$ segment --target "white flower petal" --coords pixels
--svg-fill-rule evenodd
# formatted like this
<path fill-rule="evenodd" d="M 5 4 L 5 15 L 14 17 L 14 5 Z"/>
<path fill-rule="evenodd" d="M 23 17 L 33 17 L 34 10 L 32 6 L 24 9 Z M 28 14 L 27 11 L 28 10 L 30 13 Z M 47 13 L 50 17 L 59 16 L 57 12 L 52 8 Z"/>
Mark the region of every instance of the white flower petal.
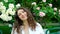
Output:
<path fill-rule="evenodd" d="M 12 24 L 7 25 L 10 27 L 12 27 Z"/>

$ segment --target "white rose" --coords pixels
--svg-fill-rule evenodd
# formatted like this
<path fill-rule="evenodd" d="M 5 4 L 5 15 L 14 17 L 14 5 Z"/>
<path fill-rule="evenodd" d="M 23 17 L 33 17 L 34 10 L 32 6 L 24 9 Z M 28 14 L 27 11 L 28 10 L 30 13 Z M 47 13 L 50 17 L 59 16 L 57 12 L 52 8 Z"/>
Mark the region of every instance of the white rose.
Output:
<path fill-rule="evenodd" d="M 3 13 L 5 13 L 6 9 L 6 7 L 4 6 L 0 6 L 0 11 Z"/>
<path fill-rule="evenodd" d="M 12 16 L 9 16 L 5 14 L 1 14 L 0 17 L 3 21 L 8 21 L 12 20 Z"/>
<path fill-rule="evenodd" d="M 0 10 L 6 10 L 6 7 L 4 6 L 0 6 Z"/>
<path fill-rule="evenodd" d="M 8 24 L 9 27 L 12 27 L 12 24 Z"/>
<path fill-rule="evenodd" d="M 4 14 L 1 14 L 0 18 L 4 21 L 8 21 L 8 16 Z"/>
<path fill-rule="evenodd" d="M 59 8 L 59 12 L 60 14 L 60 10 Z"/>
<path fill-rule="evenodd" d="M 43 12 L 39 12 L 39 16 L 41 17 L 45 16 L 45 13 Z"/>
<path fill-rule="evenodd" d="M 49 4 L 50 7 L 52 7 L 52 4 Z"/>
<path fill-rule="evenodd" d="M 59 16 L 60 14 L 60 8 L 59 10 Z"/>
<path fill-rule="evenodd" d="M 12 20 L 12 16 L 8 16 L 8 19 L 9 21 Z"/>
<path fill-rule="evenodd" d="M 36 5 L 36 2 L 33 2 L 32 5 Z"/>
<path fill-rule="evenodd" d="M 6 2 L 8 2 L 8 0 L 3 0 Z"/>
<path fill-rule="evenodd" d="M 38 10 L 40 10 L 40 7 L 35 8 Z"/>
<path fill-rule="evenodd" d="M 54 8 L 54 11 L 57 11 L 57 8 Z"/>
<path fill-rule="evenodd" d="M 3 2 L 0 2 L 0 6 L 3 6 Z"/>
<path fill-rule="evenodd" d="M 15 13 L 12 11 L 9 12 L 10 15 L 14 15 Z"/>
<path fill-rule="evenodd" d="M 44 2 L 46 2 L 46 0 L 41 0 Z"/>
<path fill-rule="evenodd" d="M 21 5 L 18 3 L 16 6 L 16 8 L 19 8 Z"/>
<path fill-rule="evenodd" d="M 9 8 L 6 13 L 8 16 L 8 14 L 13 15 L 15 15 L 15 10 L 13 10 L 10 8 Z"/>
<path fill-rule="evenodd" d="M 9 4 L 9 8 L 13 9 L 14 8 L 14 4 Z"/>

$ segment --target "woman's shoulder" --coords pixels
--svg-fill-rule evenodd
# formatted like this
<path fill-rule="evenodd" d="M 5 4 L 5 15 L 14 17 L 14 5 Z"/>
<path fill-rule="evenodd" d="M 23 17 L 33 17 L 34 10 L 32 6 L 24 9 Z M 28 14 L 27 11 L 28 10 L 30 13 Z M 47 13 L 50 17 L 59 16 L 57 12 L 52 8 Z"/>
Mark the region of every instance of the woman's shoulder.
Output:
<path fill-rule="evenodd" d="M 42 27 L 40 23 L 36 22 L 36 24 L 38 27 Z"/>
<path fill-rule="evenodd" d="M 39 31 L 43 30 L 42 25 L 40 23 L 36 23 L 37 27 L 36 25 L 36 30 L 41 30 Z"/>
<path fill-rule="evenodd" d="M 36 25 L 37 23 L 36 30 L 36 31 L 40 33 L 40 34 L 44 34 L 44 31 L 41 24 L 37 22 Z"/>

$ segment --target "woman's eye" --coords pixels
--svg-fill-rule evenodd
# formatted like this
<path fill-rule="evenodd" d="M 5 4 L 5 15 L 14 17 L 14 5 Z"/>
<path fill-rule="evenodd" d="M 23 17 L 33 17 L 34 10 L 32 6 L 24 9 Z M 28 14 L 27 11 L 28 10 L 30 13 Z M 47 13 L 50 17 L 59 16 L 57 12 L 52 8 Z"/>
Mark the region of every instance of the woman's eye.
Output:
<path fill-rule="evenodd" d="M 24 13 L 24 11 L 21 12 Z"/>
<path fill-rule="evenodd" d="M 22 13 L 17 14 L 20 16 L 21 14 Z"/>

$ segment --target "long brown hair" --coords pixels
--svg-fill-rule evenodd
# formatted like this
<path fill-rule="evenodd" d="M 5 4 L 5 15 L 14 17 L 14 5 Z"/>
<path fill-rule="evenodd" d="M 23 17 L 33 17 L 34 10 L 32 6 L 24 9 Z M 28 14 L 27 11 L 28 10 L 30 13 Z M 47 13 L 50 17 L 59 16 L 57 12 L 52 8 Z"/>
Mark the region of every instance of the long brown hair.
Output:
<path fill-rule="evenodd" d="M 30 11 L 26 8 L 21 7 L 17 9 L 15 15 L 15 22 L 13 27 L 15 31 L 16 28 L 17 30 L 16 29 L 17 33 L 21 34 L 21 31 L 18 30 L 21 30 L 21 26 L 23 25 L 23 21 L 18 17 L 17 12 L 18 10 L 23 9 L 26 13 L 27 11 L 27 15 L 28 19 L 27 19 L 29 27 L 32 29 L 30 30 L 35 30 L 36 26 L 36 23 Z"/>

